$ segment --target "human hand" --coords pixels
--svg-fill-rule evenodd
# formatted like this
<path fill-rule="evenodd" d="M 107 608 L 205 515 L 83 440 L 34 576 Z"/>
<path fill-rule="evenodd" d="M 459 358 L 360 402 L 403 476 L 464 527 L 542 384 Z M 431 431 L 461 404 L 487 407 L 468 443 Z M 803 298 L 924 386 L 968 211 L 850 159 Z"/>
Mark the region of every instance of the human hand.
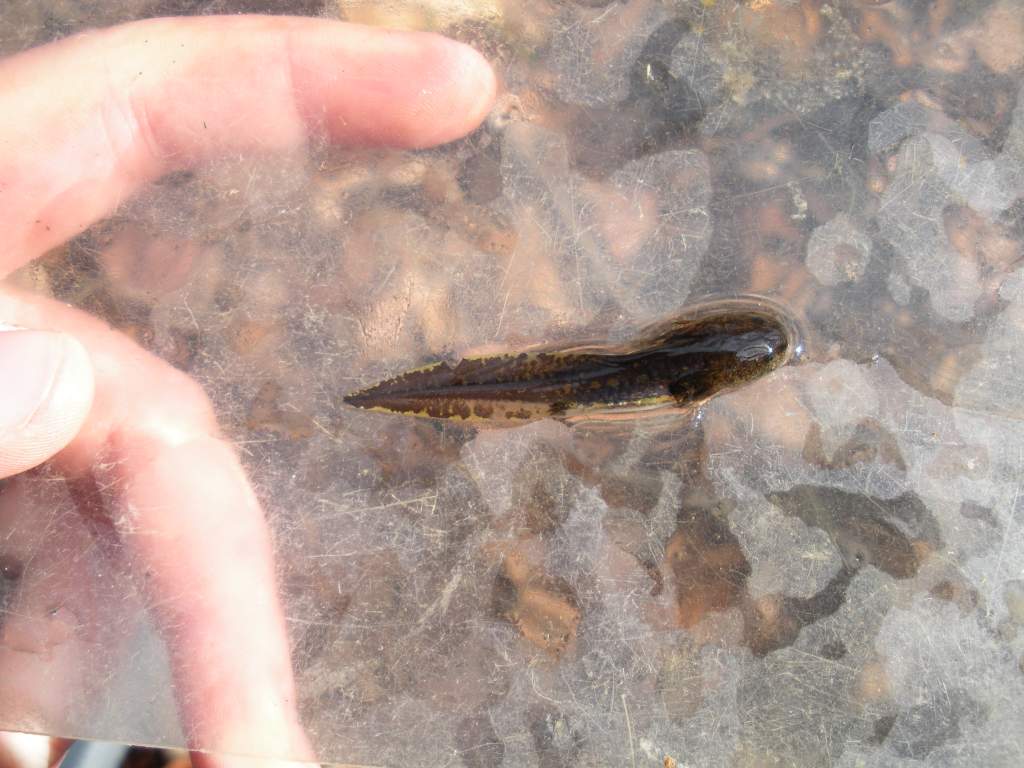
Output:
<path fill-rule="evenodd" d="M 495 76 L 473 50 L 436 36 L 387 32 L 327 21 L 263 17 L 150 20 L 71 38 L 0 61 L 0 275 L 5 275 L 87 228 L 148 181 L 227 153 L 264 153 L 290 149 L 319 132 L 337 144 L 424 147 L 457 138 L 476 127 L 494 101 Z M 298 720 L 283 614 L 276 592 L 270 537 L 264 518 L 233 448 L 221 437 L 212 408 L 199 385 L 95 318 L 52 300 L 0 286 L 0 323 L 22 329 L 0 331 L 0 477 L 10 477 L 50 459 L 71 481 L 92 476 L 134 514 L 131 528 L 113 527 L 168 648 L 181 721 L 190 744 L 224 751 L 294 759 L 314 759 Z M 0 667 L 21 670 L 0 683 L 0 701 L 33 683 L 24 659 L 5 640 L 18 630 L 19 617 L 11 612 L 0 630 Z M 224 760 L 196 754 L 199 763 Z"/>

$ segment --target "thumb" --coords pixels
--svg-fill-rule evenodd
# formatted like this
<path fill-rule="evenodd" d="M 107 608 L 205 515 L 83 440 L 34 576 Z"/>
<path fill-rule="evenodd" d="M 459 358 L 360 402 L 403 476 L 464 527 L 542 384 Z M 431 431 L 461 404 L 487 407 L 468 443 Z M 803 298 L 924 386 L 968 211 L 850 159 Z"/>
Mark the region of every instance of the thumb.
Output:
<path fill-rule="evenodd" d="M 78 433 L 91 407 L 94 383 L 92 365 L 84 348 L 71 336 L 54 331 L 0 330 L 0 478 L 7 477 L 38 465 L 64 448 Z"/>

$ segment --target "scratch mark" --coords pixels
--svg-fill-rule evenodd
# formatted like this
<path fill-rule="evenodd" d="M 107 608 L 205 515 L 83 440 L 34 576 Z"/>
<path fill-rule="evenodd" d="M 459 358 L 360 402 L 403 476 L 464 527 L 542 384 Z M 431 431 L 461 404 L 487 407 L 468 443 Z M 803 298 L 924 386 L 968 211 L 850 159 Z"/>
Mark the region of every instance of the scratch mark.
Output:
<path fill-rule="evenodd" d="M 628 738 L 631 760 L 631 764 L 632 768 L 636 768 L 636 755 L 634 743 L 634 737 L 633 730 L 626 699 L 626 694 L 623 692 L 620 696 L 624 712 Z"/>

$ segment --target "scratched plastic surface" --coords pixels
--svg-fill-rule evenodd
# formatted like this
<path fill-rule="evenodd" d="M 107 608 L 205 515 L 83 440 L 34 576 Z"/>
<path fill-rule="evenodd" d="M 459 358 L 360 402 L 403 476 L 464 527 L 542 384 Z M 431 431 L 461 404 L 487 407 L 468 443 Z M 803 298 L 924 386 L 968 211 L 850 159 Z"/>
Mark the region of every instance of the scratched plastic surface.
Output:
<path fill-rule="evenodd" d="M 0 12 L 0 44 L 7 53 L 89 26 L 171 12 L 283 11 L 442 31 L 479 46 L 502 76 L 503 96 L 485 125 L 468 139 L 435 151 L 351 156 L 316 147 L 304 158 L 227 161 L 157 183 L 98 226 L 14 280 L 93 311 L 200 381 L 240 451 L 273 527 L 303 719 L 321 760 L 373 765 L 466 766 L 1014 766 L 1024 764 L 1024 245 L 1024 4 L 1017 0 L 925 4 L 906 1 L 511 2 L 503 0 L 373 3 L 114 2 L 14 0 Z M 601 430 L 546 422 L 507 431 L 477 431 L 344 408 L 341 395 L 417 364 L 540 341 L 620 337 L 704 294 L 741 291 L 764 293 L 788 305 L 806 326 L 808 359 L 672 422 Z M 58 478 L 45 473 L 4 487 L 0 544 L 0 726 L 166 744 L 181 744 L 163 643 L 148 623 L 146 601 L 98 550 Z M 151 260 L 187 253 L 190 268 L 155 274 Z M 14 694 L 15 684 L 35 686 L 32 701 Z"/>

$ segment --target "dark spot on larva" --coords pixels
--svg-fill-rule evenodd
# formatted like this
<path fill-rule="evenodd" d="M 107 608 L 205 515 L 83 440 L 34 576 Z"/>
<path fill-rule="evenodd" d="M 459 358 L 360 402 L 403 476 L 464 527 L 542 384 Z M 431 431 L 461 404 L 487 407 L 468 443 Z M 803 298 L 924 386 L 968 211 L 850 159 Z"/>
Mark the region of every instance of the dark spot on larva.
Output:
<path fill-rule="evenodd" d="M 429 404 L 426 410 L 429 415 L 447 419 L 452 417 L 452 407 L 451 403 L 444 401 L 436 401 Z"/>
<path fill-rule="evenodd" d="M 468 403 L 464 401 L 453 401 L 451 407 L 452 414 L 463 419 L 469 419 L 471 414 L 471 409 Z"/>
<path fill-rule="evenodd" d="M 549 410 L 551 416 L 557 416 L 564 415 L 569 410 L 570 404 L 564 401 L 557 401 L 559 402 L 552 403 Z"/>
<path fill-rule="evenodd" d="M 477 403 L 474 407 L 474 412 L 477 417 L 484 418 L 491 418 L 495 410 L 492 405 L 481 403 Z"/>

